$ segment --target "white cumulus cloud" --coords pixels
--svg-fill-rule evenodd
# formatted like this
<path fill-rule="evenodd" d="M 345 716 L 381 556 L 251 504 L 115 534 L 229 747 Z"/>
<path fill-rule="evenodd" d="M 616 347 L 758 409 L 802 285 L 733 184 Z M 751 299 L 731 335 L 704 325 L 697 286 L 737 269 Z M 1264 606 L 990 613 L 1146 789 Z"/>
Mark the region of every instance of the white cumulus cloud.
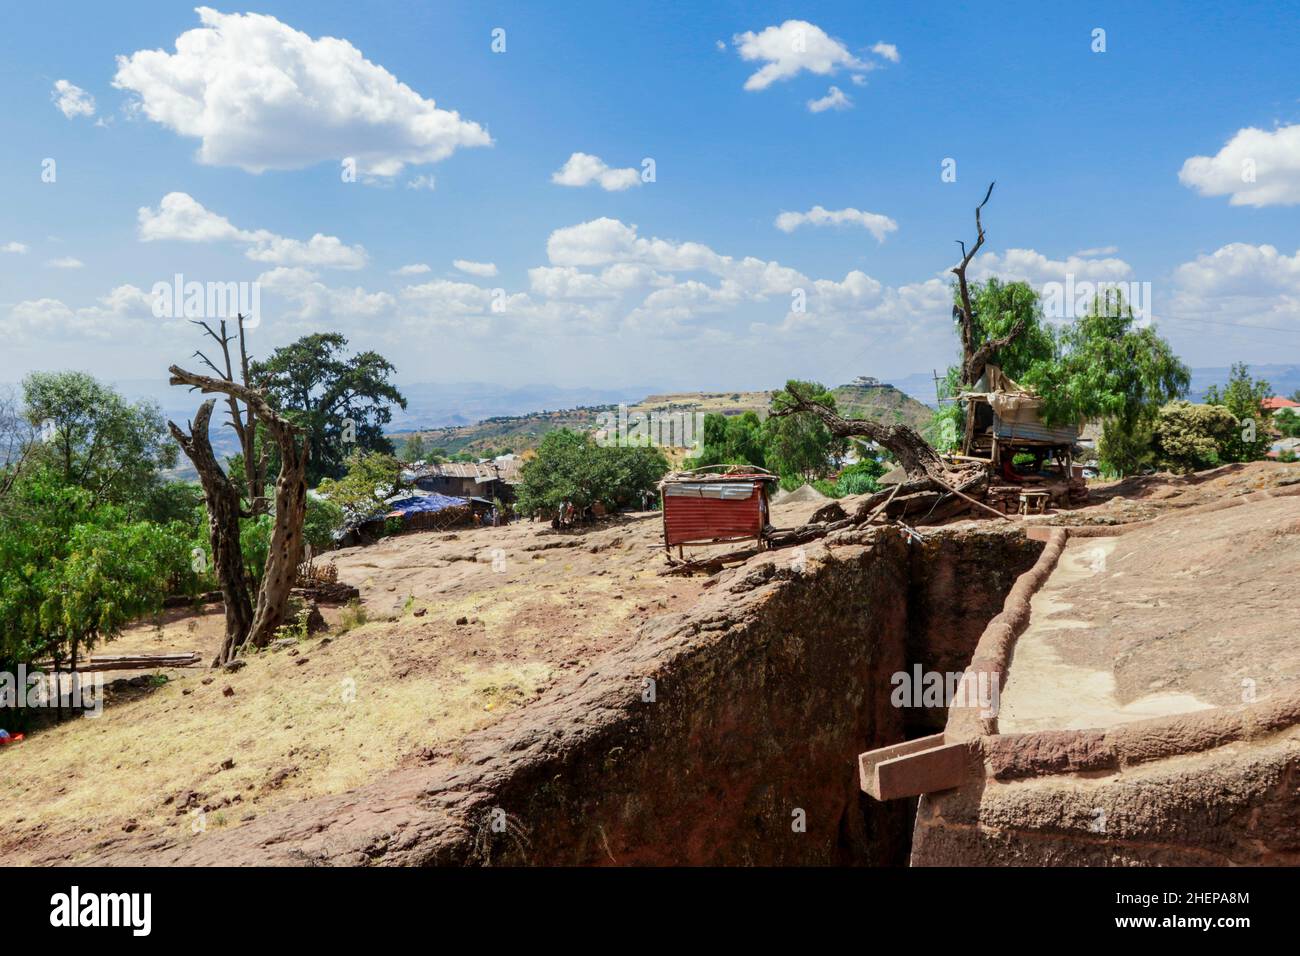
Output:
<path fill-rule="evenodd" d="M 580 152 L 574 152 L 560 169 L 552 174 L 551 181 L 562 186 L 581 187 L 596 182 L 605 191 L 620 191 L 641 184 L 640 172 L 635 168 L 613 168 L 607 165 L 604 160 L 597 156 Z"/>
<path fill-rule="evenodd" d="M 807 212 L 782 212 L 775 218 L 774 225 L 787 234 L 804 225 L 822 226 L 827 225 L 857 225 L 867 229 L 879 242 L 883 242 L 888 234 L 897 231 L 898 225 L 896 221 L 885 215 L 862 211 L 851 207 L 838 210 L 828 210 L 817 204 Z"/>
<path fill-rule="evenodd" d="M 898 63 L 900 60 L 900 55 L 896 45 L 883 42 L 877 42 L 872 48 L 872 52 L 892 63 Z"/>
<path fill-rule="evenodd" d="M 494 263 L 486 262 L 479 262 L 462 259 L 455 259 L 452 264 L 456 269 L 462 272 L 480 277 L 491 277 L 497 275 L 498 269 Z"/>
<path fill-rule="evenodd" d="M 95 102 L 93 96 L 79 87 L 64 79 L 60 79 L 55 82 L 51 96 L 55 105 L 63 114 L 66 118 L 71 119 L 81 116 L 88 117 L 95 115 Z"/>
<path fill-rule="evenodd" d="M 187 193 L 173 192 L 163 197 L 157 209 L 142 207 L 138 210 L 139 238 L 143 241 L 232 242 L 245 245 L 245 256 L 254 261 L 283 266 L 303 266 L 345 269 L 361 269 L 368 263 L 368 255 L 361 245 L 348 246 L 336 237 L 318 233 L 305 241 L 286 238 L 264 229 L 246 230 L 238 228 L 226 218 L 209 210 Z"/>
<path fill-rule="evenodd" d="M 791 19 L 778 26 L 770 26 L 757 33 L 750 31 L 736 35 L 733 40 L 743 61 L 763 61 L 763 66 L 747 78 L 743 88 L 753 91 L 765 89 L 775 82 L 792 78 L 804 70 L 820 75 L 830 75 L 842 68 L 861 73 L 874 68 L 875 64 L 855 57 L 842 41 L 831 37 L 818 26 L 807 21 Z"/>
<path fill-rule="evenodd" d="M 433 164 L 461 148 L 491 145 L 491 138 L 483 127 L 435 104 L 365 57 L 346 39 L 331 37 L 314 39 L 267 14 L 226 14 L 202 6 L 197 10 L 202 26 L 177 36 L 174 54 L 156 48 L 118 57 L 113 86 L 136 94 L 142 115 L 182 135 L 200 140 L 197 159 L 204 164 L 236 166 L 256 174 L 269 169 L 295 169 L 352 156 L 363 174 L 387 177 L 398 175 L 407 164 Z"/>
<path fill-rule="evenodd" d="M 810 112 L 817 113 L 832 109 L 837 110 L 851 109 L 853 102 L 839 87 L 832 85 L 825 96 L 817 99 L 808 100 L 807 107 Z"/>
<path fill-rule="evenodd" d="M 1064 282 L 1067 275 L 1072 275 L 1076 281 L 1102 282 L 1128 280 L 1132 275 L 1132 267 L 1125 261 L 1116 257 L 1090 258 L 1074 255 L 1061 260 L 1054 260 L 1032 249 L 1011 248 L 1001 254 L 989 252 L 980 255 L 973 262 L 969 273 L 970 279 L 982 281 L 993 275 L 1008 281 L 1023 281 L 1037 287 L 1047 282 Z"/>
<path fill-rule="evenodd" d="M 23 243 L 15 241 L 10 241 L 0 245 L 0 252 L 18 254 L 24 254 L 29 251 L 29 247 Z"/>
<path fill-rule="evenodd" d="M 1185 161 L 1179 173 L 1179 182 L 1205 196 L 1230 196 L 1230 204 L 1257 207 L 1300 204 L 1300 123 L 1267 131 L 1255 128 L 1240 129 L 1214 156 L 1194 156 Z"/>

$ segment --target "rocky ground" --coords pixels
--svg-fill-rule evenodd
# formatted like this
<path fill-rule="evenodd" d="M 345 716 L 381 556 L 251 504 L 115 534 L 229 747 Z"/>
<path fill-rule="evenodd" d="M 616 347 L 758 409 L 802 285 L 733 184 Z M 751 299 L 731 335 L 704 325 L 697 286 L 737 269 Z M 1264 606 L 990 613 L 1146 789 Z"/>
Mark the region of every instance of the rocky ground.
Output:
<path fill-rule="evenodd" d="M 201 828 L 231 830 L 292 804 L 351 792 L 387 774 L 455 755 L 461 740 L 547 698 L 558 684 L 572 686 L 598 658 L 635 641 L 638 629 L 696 606 L 714 583 L 705 577 L 667 577 L 657 514 L 619 519 L 569 534 L 526 522 L 505 528 L 414 534 L 333 553 L 341 580 L 360 587 L 364 618 L 342 608 L 324 608 L 329 631 L 281 649 L 252 655 L 233 673 L 196 667 L 125 677 L 100 718 L 62 723 L 0 753 L 7 798 L 0 806 L 0 855 L 11 863 L 41 863 L 90 857 L 123 838 L 168 841 Z M 1253 524 L 1219 552 L 1208 543 L 1168 549 L 1168 565 L 1152 569 L 1186 586 L 1178 618 L 1194 636 L 1193 621 L 1228 620 L 1237 601 L 1281 600 L 1280 593 L 1238 597 L 1233 583 L 1263 574 L 1270 548 L 1289 541 Z M 1300 480 L 1300 467 L 1260 464 L 1187 479 L 1147 478 L 1102 486 L 1096 507 L 1068 513 L 1069 523 L 1114 524 Z M 214 655 L 221 633 L 220 607 L 174 612 L 136 626 L 102 653 L 199 651 L 205 661 Z M 1180 673 L 1171 661 L 1130 650 L 1131 664 L 1115 670 L 1121 693 L 1141 694 L 1161 667 L 1174 674 L 1171 684 L 1214 703 L 1226 693 Z M 1117 555 L 1107 587 L 1115 594 L 1105 613 L 1149 615 L 1152 629 L 1163 625 L 1141 595 L 1146 560 Z M 1203 654 L 1268 678 L 1267 659 L 1285 635 L 1271 631 L 1254 658 L 1248 644 L 1206 645 Z M 821 504 L 814 501 L 773 508 L 778 526 L 796 526 Z M 1204 517 L 1204 527 L 1247 519 L 1240 509 Z M 1212 569 L 1223 560 L 1242 564 L 1222 579 Z M 1190 601 L 1217 601 L 1201 615 Z"/>

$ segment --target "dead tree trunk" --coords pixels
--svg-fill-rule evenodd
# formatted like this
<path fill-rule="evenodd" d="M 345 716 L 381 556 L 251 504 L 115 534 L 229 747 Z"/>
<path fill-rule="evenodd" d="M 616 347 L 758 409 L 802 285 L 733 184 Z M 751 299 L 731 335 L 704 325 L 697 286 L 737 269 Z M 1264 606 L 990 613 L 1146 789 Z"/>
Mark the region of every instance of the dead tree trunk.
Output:
<path fill-rule="evenodd" d="M 855 520 L 864 521 L 878 505 L 885 504 L 888 517 L 905 517 L 921 521 L 947 518 L 981 503 L 971 497 L 981 495 L 987 485 L 988 475 L 983 466 L 976 463 L 960 466 L 949 465 L 915 429 L 905 424 L 888 425 L 864 419 L 845 419 L 832 409 L 789 385 L 783 394 L 788 399 L 770 413 L 775 417 L 805 412 L 817 416 L 832 435 L 842 438 L 861 437 L 875 442 L 890 451 L 906 474 L 906 479 L 896 491 L 878 493 L 862 503 Z"/>
<path fill-rule="evenodd" d="M 981 219 L 981 211 L 990 199 L 995 183 L 991 183 L 984 198 L 974 212 L 978 238 L 968 251 L 963 241 L 958 241 L 962 251 L 962 261 L 950 271 L 958 278 L 959 303 L 953 308 L 954 318 L 958 321 L 963 353 L 961 384 L 968 387 L 974 385 L 983 375 L 987 366 L 1003 347 L 1011 343 L 1025 331 L 1024 319 L 1018 318 L 1007 334 L 995 339 L 980 341 L 966 274 L 967 268 L 984 243 L 985 235 Z M 963 454 L 970 455 L 974 434 L 973 408 L 968 404 L 963 433 L 962 448 Z"/>
<path fill-rule="evenodd" d="M 199 375 L 173 365 L 169 368 L 171 385 L 189 384 L 204 393 L 218 393 L 243 401 L 252 412 L 255 420 L 265 425 L 280 449 L 280 472 L 276 482 L 274 521 L 269 551 L 247 640 L 253 647 L 265 647 L 285 620 L 289 594 L 295 582 L 297 566 L 301 562 L 306 498 L 306 472 L 310 443 L 302 437 L 302 431 L 273 409 L 260 392 L 248 386 L 222 378 Z"/>
<path fill-rule="evenodd" d="M 253 622 L 253 613 L 240 543 L 240 493 L 216 460 L 209 438 L 209 423 L 216 400 L 210 399 L 202 404 L 191 425 L 188 435 L 172 422 L 168 423 L 170 431 L 197 471 L 204 491 L 209 521 L 209 538 L 213 559 L 213 567 L 224 598 L 226 627 L 222 646 L 212 666 L 218 666 L 231 660 L 246 640 Z"/>
<path fill-rule="evenodd" d="M 785 407 L 774 408 L 770 415 L 777 417 L 798 413 L 810 413 L 818 417 L 831 434 L 839 438 L 861 437 L 875 442 L 891 452 L 910 479 L 929 477 L 942 477 L 950 470 L 932 446 L 911 426 L 904 424 L 887 425 L 865 419 L 845 419 L 831 408 L 816 401 L 796 388 L 787 387 L 783 395 L 790 397 Z"/>

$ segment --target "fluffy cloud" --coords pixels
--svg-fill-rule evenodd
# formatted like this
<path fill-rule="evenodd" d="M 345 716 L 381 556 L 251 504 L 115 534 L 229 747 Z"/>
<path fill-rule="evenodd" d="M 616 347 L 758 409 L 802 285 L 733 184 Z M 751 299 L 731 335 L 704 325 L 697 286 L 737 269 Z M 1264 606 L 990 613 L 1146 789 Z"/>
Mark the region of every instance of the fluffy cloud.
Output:
<path fill-rule="evenodd" d="M 315 39 L 265 14 L 225 14 L 202 6 L 197 10 L 202 26 L 177 36 L 173 55 L 163 50 L 143 50 L 118 58 L 114 87 L 135 93 L 143 115 L 183 136 L 200 139 L 197 159 L 204 164 L 236 166 L 256 174 L 269 169 L 298 169 L 323 161 L 354 157 L 362 174 L 387 177 L 399 174 L 406 164 L 425 164 L 442 160 L 460 148 L 491 145 L 491 138 L 479 124 L 462 118 L 458 112 L 442 109 L 363 56 L 348 40 L 330 37 Z"/>
<path fill-rule="evenodd" d="M 69 256 L 50 259 L 45 263 L 47 267 L 62 269 L 79 269 L 84 267 L 84 263 L 80 260 Z"/>
<path fill-rule="evenodd" d="M 1179 174 L 1180 183 L 1206 196 L 1230 195 L 1230 204 L 1257 207 L 1300 204 L 1300 123 L 1268 131 L 1252 128 L 1240 129 L 1214 157 L 1196 156 L 1185 160 Z"/>
<path fill-rule="evenodd" d="M 777 228 L 789 234 L 802 225 L 822 226 L 827 225 L 859 225 L 867 229 L 879 242 L 883 242 L 887 235 L 899 229 L 897 222 L 887 216 L 851 208 L 836 210 L 828 210 L 818 204 L 807 212 L 783 212 L 778 215 L 774 223 Z"/>
<path fill-rule="evenodd" d="M 25 244 L 14 241 L 10 241 L 0 245 L 0 252 L 16 254 L 24 254 L 29 251 L 29 247 Z"/>
<path fill-rule="evenodd" d="M 1270 245 L 1232 243 L 1180 266 L 1173 272 L 1173 291 L 1164 314 L 1176 322 L 1181 319 L 1192 322 L 1184 329 L 1194 329 L 1201 339 L 1207 323 L 1218 326 L 1213 334 L 1216 338 L 1233 334 L 1222 330 L 1228 326 L 1237 326 L 1248 332 L 1253 327 L 1300 331 L 1300 250 L 1290 257 Z M 1252 347 L 1259 349 L 1259 340 L 1255 341 Z"/>
<path fill-rule="evenodd" d="M 562 186 L 581 187 L 596 181 L 605 191 L 620 191 L 641 184 L 640 172 L 635 168 L 610 168 L 600 157 L 580 152 L 574 152 L 560 169 L 552 174 L 551 181 Z"/>
<path fill-rule="evenodd" d="M 854 57 L 842 42 L 831 37 L 816 25 L 802 20 L 787 20 L 779 26 L 770 26 L 757 33 L 751 31 L 736 35 L 733 40 L 744 61 L 760 61 L 765 64 L 746 80 L 744 88 L 751 91 L 764 90 L 776 81 L 790 79 L 805 70 L 820 75 L 830 75 L 842 68 L 861 73 L 874 68 L 875 64 Z"/>
<path fill-rule="evenodd" d="M 1243 243 L 1232 243 L 1180 266 L 1175 271 L 1175 281 L 1181 289 L 1202 296 L 1269 295 L 1279 293 L 1300 294 L 1300 251 L 1289 257 L 1270 245 L 1254 245 Z"/>
<path fill-rule="evenodd" d="M 1080 255 L 1070 256 L 1063 260 L 1053 260 L 1035 250 L 1012 248 L 999 255 L 993 252 L 984 253 L 973 261 L 969 276 L 973 280 L 982 280 L 994 276 L 1010 281 L 1024 281 L 1037 287 L 1047 282 L 1064 282 L 1066 275 L 1073 275 L 1076 281 L 1102 282 L 1128 280 L 1132 274 L 1132 267 L 1122 259 L 1112 257 L 1102 258 L 1087 258 Z"/>
<path fill-rule="evenodd" d="M 120 285 L 99 299 L 94 305 L 73 309 L 60 300 L 50 298 L 22 301 L 13 306 L 0 322 L 0 334 L 19 342 L 79 337 L 104 340 L 133 331 L 141 332 L 157 321 L 152 314 L 153 298 L 134 285 Z"/>
<path fill-rule="evenodd" d="M 745 302 L 762 302 L 774 297 L 790 296 L 796 288 L 810 288 L 813 281 L 794 269 L 754 257 L 735 258 L 723 255 L 700 243 L 640 237 L 635 226 L 607 217 L 553 231 L 546 246 L 552 267 L 529 270 L 533 291 L 543 296 L 577 298 L 621 298 L 631 294 L 645 294 L 642 303 L 626 314 L 625 324 L 635 331 L 680 332 L 692 317 L 733 308 Z M 677 278 L 673 273 L 704 273 L 718 279 L 716 286 L 696 278 Z M 582 272 L 583 267 L 604 267 L 600 273 Z"/>
<path fill-rule="evenodd" d="M 900 61 L 900 55 L 898 49 L 895 45 L 883 42 L 877 42 L 872 48 L 872 52 L 884 59 L 896 64 Z"/>
<path fill-rule="evenodd" d="M 92 95 L 66 80 L 60 79 L 55 82 L 51 96 L 56 108 L 60 110 L 66 118 L 71 119 L 81 116 L 88 117 L 95 115 L 95 102 Z"/>
<path fill-rule="evenodd" d="M 185 192 L 172 192 L 163 197 L 157 210 L 142 206 L 138 212 L 138 234 L 141 241 L 230 242 L 246 245 L 245 254 L 251 260 L 274 265 L 358 269 L 367 265 L 368 256 L 362 245 L 348 246 L 336 237 L 317 233 L 305 242 L 280 236 L 266 230 L 246 230 L 236 227 L 226 218 L 209 210 Z"/>
<path fill-rule="evenodd" d="M 828 110 L 845 110 L 851 108 L 853 104 L 851 99 L 836 86 L 832 85 L 825 96 L 818 99 L 809 100 L 806 105 L 810 112 L 819 113 Z"/>
<path fill-rule="evenodd" d="M 498 269 L 494 263 L 477 262 L 463 259 L 457 259 L 452 262 L 454 267 L 461 272 L 480 277 L 491 277 L 497 275 Z"/>
<path fill-rule="evenodd" d="M 402 276 L 408 276 L 429 273 L 432 267 L 424 263 L 416 263 L 414 264 L 408 264 L 391 271 L 391 275 Z"/>
<path fill-rule="evenodd" d="M 700 269 L 719 274 L 728 260 L 699 243 L 639 238 L 636 225 L 629 226 L 619 220 L 604 217 L 553 231 L 547 241 L 548 257 L 553 265 L 600 266 L 618 262 L 636 262 L 668 271 L 682 271 Z"/>
<path fill-rule="evenodd" d="M 360 287 L 330 287 L 319 281 L 318 275 L 310 269 L 293 266 L 282 266 L 259 275 L 256 281 L 260 285 L 262 292 L 277 296 L 295 307 L 276 312 L 276 326 L 298 324 L 304 328 L 327 319 L 336 323 L 363 322 L 374 319 L 393 310 L 396 303 L 394 296 L 385 292 L 370 292 Z"/>

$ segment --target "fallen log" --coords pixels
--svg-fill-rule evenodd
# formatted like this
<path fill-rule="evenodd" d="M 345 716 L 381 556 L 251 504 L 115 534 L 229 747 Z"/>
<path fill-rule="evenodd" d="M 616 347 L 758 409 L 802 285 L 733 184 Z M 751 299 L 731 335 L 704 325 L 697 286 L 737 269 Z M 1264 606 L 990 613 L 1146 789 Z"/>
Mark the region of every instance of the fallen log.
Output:
<path fill-rule="evenodd" d="M 201 659 L 199 651 L 170 654 L 144 654 L 101 656 L 95 656 L 79 661 L 76 670 L 80 672 L 185 667 L 198 665 Z M 34 667 L 43 670 L 50 670 L 54 667 L 52 661 L 37 662 Z M 64 671 L 70 669 L 63 665 L 59 670 Z"/>

